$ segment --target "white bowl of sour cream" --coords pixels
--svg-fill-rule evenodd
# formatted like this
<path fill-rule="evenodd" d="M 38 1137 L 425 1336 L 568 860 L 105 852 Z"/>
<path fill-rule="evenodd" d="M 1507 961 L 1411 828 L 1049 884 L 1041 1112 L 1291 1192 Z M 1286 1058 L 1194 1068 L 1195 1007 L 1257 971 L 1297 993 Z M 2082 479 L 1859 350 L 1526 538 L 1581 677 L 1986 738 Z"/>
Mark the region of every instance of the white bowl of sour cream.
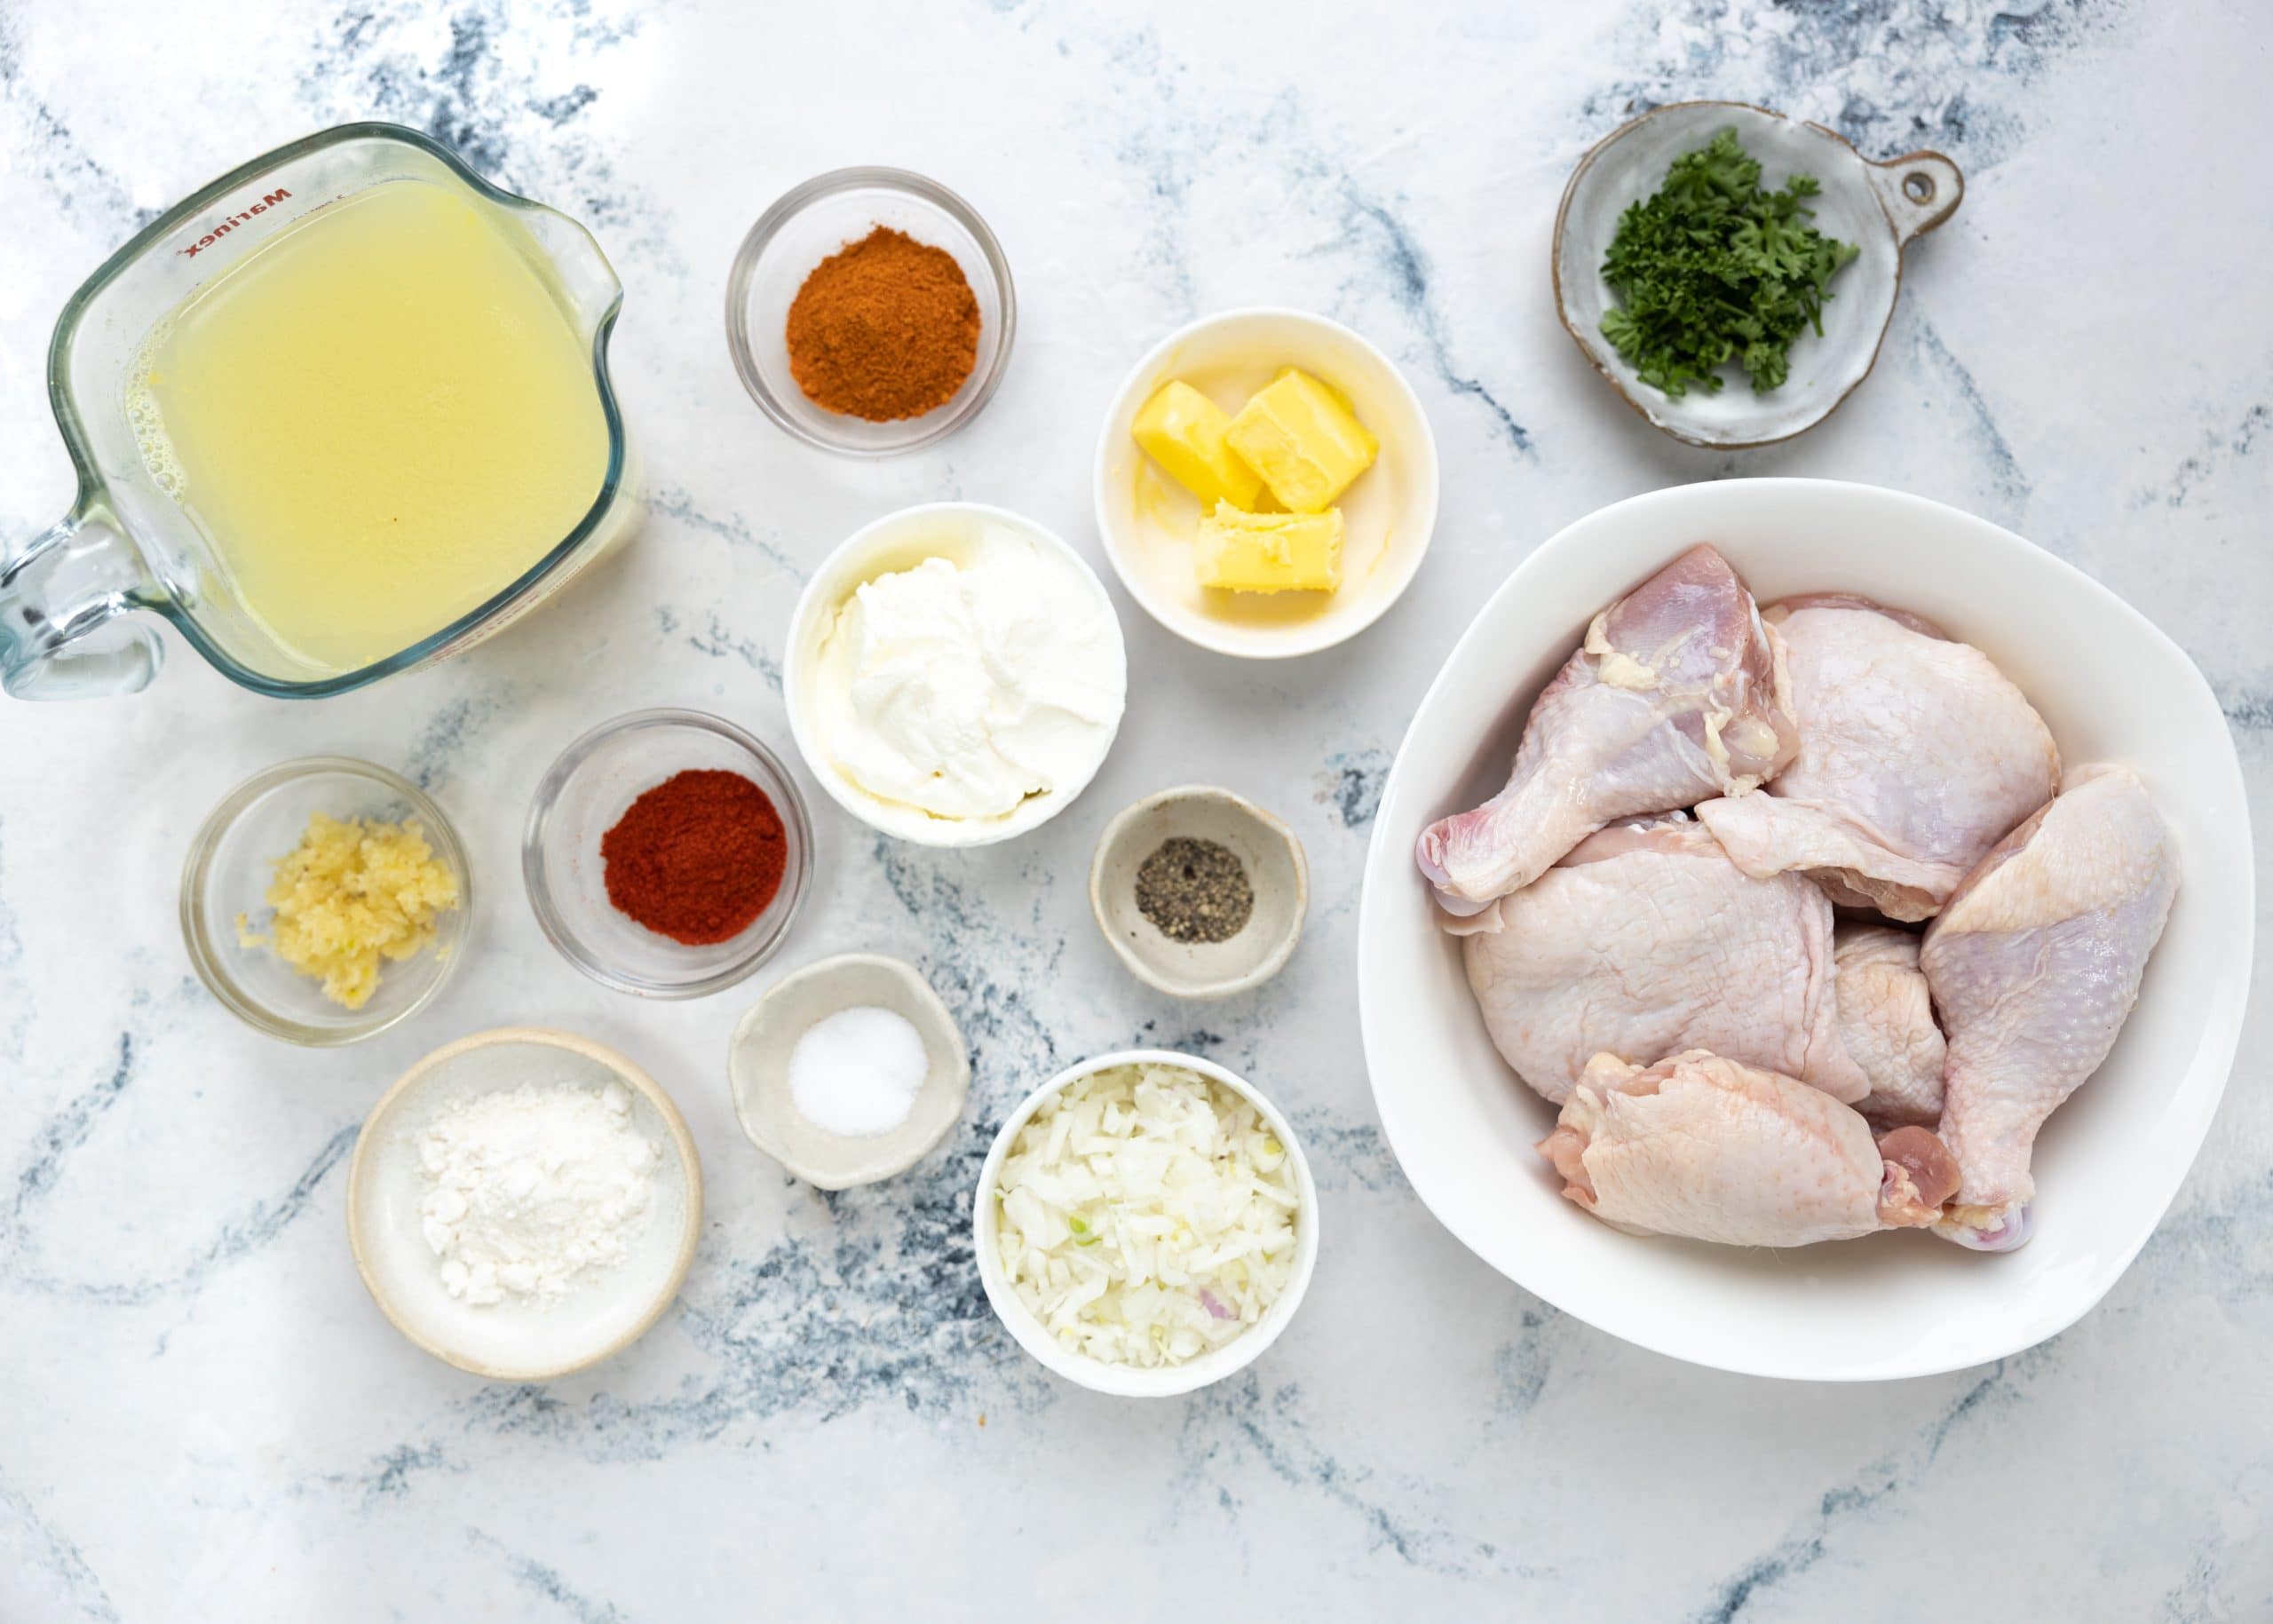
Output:
<path fill-rule="evenodd" d="M 794 740 L 809 769 L 829 796 L 862 821 L 894 837 L 936 847 L 976 846 L 1011 838 L 1040 826 L 1073 800 L 1103 764 L 1126 703 L 1126 657 L 1120 625 L 1101 580 L 1068 544 L 1039 524 L 1002 508 L 946 502 L 905 509 L 867 525 L 828 555 L 804 590 L 793 613 L 783 689 Z"/>

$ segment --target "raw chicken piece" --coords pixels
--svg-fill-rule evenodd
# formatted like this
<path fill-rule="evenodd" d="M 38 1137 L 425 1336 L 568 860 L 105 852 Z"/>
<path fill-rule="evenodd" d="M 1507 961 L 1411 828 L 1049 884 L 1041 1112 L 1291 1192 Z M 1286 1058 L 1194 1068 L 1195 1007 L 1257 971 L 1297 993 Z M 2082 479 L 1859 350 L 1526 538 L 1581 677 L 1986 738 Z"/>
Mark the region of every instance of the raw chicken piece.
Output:
<path fill-rule="evenodd" d="M 1765 628 L 1748 590 L 1715 549 L 1694 546 L 1595 618 L 1580 647 L 1541 694 L 1529 716 L 1509 784 L 1482 807 L 1438 820 L 1421 835 L 1415 858 L 1447 913 L 1467 916 L 1529 883 L 1585 836 L 1614 820 L 1690 805 L 1707 795 L 1742 796 L 1782 768 L 1797 747 L 1788 685 L 1776 634 Z"/>
<path fill-rule="evenodd" d="M 1931 1010 L 1928 988 L 1919 965 L 1921 940 L 1916 934 L 1889 928 L 1841 923 L 1833 936 L 1838 1028 L 1843 1049 L 1868 1081 L 1869 1091 L 1857 1107 L 1878 1129 L 1934 1124 L 1942 1113 L 1945 1044 Z"/>
<path fill-rule="evenodd" d="M 1696 810 L 1739 865 L 1758 878 L 1797 869 L 1816 876 L 1837 901 L 1909 921 L 1929 918 L 1989 846 L 2055 793 L 2059 780 L 2058 754 L 2045 725 L 2022 693 L 1976 648 L 1949 639 L 1928 622 L 1857 598 L 1819 596 L 1786 600 L 1766 613 L 1786 643 L 1800 750 L 1766 794 L 1705 803 Z"/>
<path fill-rule="evenodd" d="M 1924 939 L 1921 963 L 1949 1034 L 1945 1106 L 1939 1129 L 1962 1175 L 1956 1201 L 1936 1231 L 1980 1250 L 2010 1250 L 2028 1239 L 2031 1147 L 2043 1121 L 2102 1065 L 2135 1001 L 2146 963 L 2167 920 L 2178 871 L 2168 831 L 2137 775 L 2126 767 L 2095 767 L 2074 774 L 2068 789 L 2002 840 L 1963 882 Z"/>
<path fill-rule="evenodd" d="M 1477 915 L 1463 944 L 1468 978 L 1498 1050 L 1536 1092 L 1560 1105 L 1590 1058 L 1601 1050 L 1656 1058 L 1697 1047 L 1800 1077 L 1844 1100 L 1860 1100 L 1872 1085 L 1841 1044 L 1833 994 L 1832 906 L 1817 887 L 1796 875 L 1757 882 L 1736 868 L 1707 830 L 1677 814 L 1674 820 L 1614 825 L 1588 837 L 1539 879 Z"/>
<path fill-rule="evenodd" d="M 1936 1137 L 1921 1128 L 1902 1128 L 1877 1144 L 1859 1113 L 1807 1084 L 1698 1050 L 1640 1069 L 1606 1053 L 1591 1060 L 1550 1135 L 1537 1146 L 1565 1181 L 1565 1197 L 1617 1228 L 1748 1246 L 1793 1246 L 1933 1223 L 1957 1179 L 1949 1157 Z"/>

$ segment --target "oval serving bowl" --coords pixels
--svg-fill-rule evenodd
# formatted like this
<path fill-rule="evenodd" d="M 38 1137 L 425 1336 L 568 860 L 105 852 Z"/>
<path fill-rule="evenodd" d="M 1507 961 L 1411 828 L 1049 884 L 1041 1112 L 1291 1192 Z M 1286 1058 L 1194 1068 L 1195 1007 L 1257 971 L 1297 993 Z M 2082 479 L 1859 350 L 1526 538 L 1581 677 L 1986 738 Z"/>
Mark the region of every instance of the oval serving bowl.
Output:
<path fill-rule="evenodd" d="M 2072 1324 L 2112 1287 L 2165 1215 L 2208 1129 L 2235 1056 L 2250 978 L 2254 892 L 2247 805 L 2231 738 L 2212 690 L 2178 646 L 2103 586 L 2008 531 L 1936 502 L 1828 480 L 1751 479 L 1675 487 L 1621 502 L 1580 519 L 1538 548 L 1493 595 L 1452 652 L 1416 713 L 1387 782 L 1366 862 L 1359 927 L 1359 1014 L 1374 1096 L 1394 1153 L 1423 1202 L 1469 1248 L 1519 1285 L 1593 1326 L 1658 1352 L 1729 1371 L 1793 1379 L 1884 1380 L 1964 1368 L 2026 1349 Z M 1437 816 L 1475 804 L 1501 786 L 1532 699 L 1578 645 L 1593 614 L 1693 543 L 1710 540 L 1764 602 L 1809 590 L 1852 591 L 1921 614 L 1986 652 L 2037 705 L 2070 767 L 2119 760 L 2139 770 L 2175 834 L 2182 870 L 2175 906 L 2128 1024 L 2100 1072 L 2048 1121 L 2036 1149 L 2038 1231 L 2019 1252 L 1991 1257 L 1918 1232 L 1788 1250 L 1746 1250 L 1613 1232 L 1563 1199 L 1533 1145 L 1555 1120 L 1496 1053 L 1412 858 L 1418 833 Z"/>
<path fill-rule="evenodd" d="M 1643 115 L 1597 142 L 1574 168 L 1556 214 L 1552 254 L 1554 288 L 1563 323 L 1588 360 L 1625 401 L 1655 426 L 1689 444 L 1725 449 L 1765 445 L 1797 435 L 1826 418 L 1868 376 L 1889 323 L 1900 287 L 1903 248 L 1951 218 L 1962 198 L 1964 183 L 1957 165 L 1937 152 L 1919 151 L 1878 163 L 1865 159 L 1845 139 L 1829 130 L 1739 102 L 1700 101 L 1667 105 Z M 1795 171 L 1815 175 L 1823 190 L 1810 204 L 1819 231 L 1857 246 L 1858 253 L 1829 283 L 1821 336 L 1807 330 L 1790 347 L 1790 377 L 1776 391 L 1755 396 L 1741 370 L 1729 368 L 1717 394 L 1696 389 L 1675 400 L 1644 383 L 1601 334 L 1602 317 L 1617 301 L 1599 270 L 1625 209 L 1659 191 L 1672 161 L 1730 125 L 1762 170 L 1762 186 L 1778 189 Z"/>

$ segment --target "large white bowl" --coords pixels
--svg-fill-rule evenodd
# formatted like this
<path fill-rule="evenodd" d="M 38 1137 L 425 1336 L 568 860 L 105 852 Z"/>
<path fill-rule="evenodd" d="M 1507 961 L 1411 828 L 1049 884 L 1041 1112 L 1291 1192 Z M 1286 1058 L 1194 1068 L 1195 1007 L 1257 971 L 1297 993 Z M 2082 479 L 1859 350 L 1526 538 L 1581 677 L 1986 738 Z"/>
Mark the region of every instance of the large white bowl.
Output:
<path fill-rule="evenodd" d="M 1307 1290 L 1318 1256 L 1318 1198 L 1314 1179 L 1301 1145 L 1284 1113 L 1248 1081 L 1214 1061 L 1192 1054 L 1156 1050 L 1134 1050 L 1106 1054 L 1069 1066 L 1028 1095 L 997 1132 L 973 1195 L 973 1235 L 982 1284 L 991 1306 L 1021 1347 L 1051 1372 L 1090 1390 L 1118 1397 L 1161 1398 L 1184 1394 L 1219 1381 L 1252 1364 L 1286 1330 Z M 1174 1066 L 1210 1080 L 1249 1100 L 1281 1141 L 1295 1172 L 1300 1208 L 1295 1266 L 1287 1286 L 1254 1327 L 1224 1345 L 1176 1366 L 1151 1368 L 1110 1364 L 1065 1346 L 1051 1335 L 1019 1295 L 1002 1268 L 998 1240 L 997 1183 L 1011 1144 L 1042 1102 L 1083 1076 L 1126 1065 Z"/>
<path fill-rule="evenodd" d="M 982 819 L 943 819 L 869 793 L 838 770 L 816 714 L 815 675 L 820 647 L 838 609 L 860 585 L 886 573 L 910 568 L 930 557 L 955 558 L 974 543 L 982 528 L 995 525 L 1029 539 L 1041 551 L 1059 555 L 1085 583 L 1112 638 L 1113 661 L 1125 670 L 1125 646 L 1111 598 L 1088 560 L 1056 534 L 1035 521 L 1005 509 L 969 502 L 941 502 L 899 510 L 866 526 L 829 553 L 807 583 L 793 611 L 784 670 L 784 698 L 795 742 L 806 765 L 830 797 L 858 819 L 885 834 L 924 846 L 952 848 L 987 845 L 1027 833 L 1057 814 L 1086 788 L 1109 752 L 1121 718 L 1098 740 L 1094 757 L 1076 773 L 1045 793 L 1030 796 L 1005 816 Z"/>
<path fill-rule="evenodd" d="M 1468 1247 L 1515 1282 L 1594 1326 L 1660 1353 L 1734 1372 L 1799 1379 L 1873 1380 L 1928 1374 L 2000 1359 L 2058 1333 L 2091 1308 L 2118 1279 L 2168 1208 L 2212 1121 L 2235 1055 L 2250 977 L 2254 891 L 2249 825 L 2239 767 L 2219 704 L 2187 655 L 2138 613 L 2078 570 L 1996 526 L 1930 501 L 1867 487 L 1800 479 L 1753 479 L 1663 489 L 1591 513 L 1546 542 L 1492 597 L 1454 649 L 1415 714 L 1385 788 L 1367 860 L 1359 928 L 1360 1021 L 1376 1105 L 1398 1160 L 1427 1206 Z M 2175 906 L 2132 1017 L 2101 1072 L 2049 1121 L 2038 1145 L 2035 1239 L 2015 1254 L 1983 1256 L 1916 1232 L 1795 1250 L 1744 1250 L 1617 1232 L 1567 1203 L 1532 1147 L 1553 1117 L 1496 1054 L 1412 859 L 1415 837 L 1435 817 L 1477 803 L 1502 785 L 1528 707 L 1600 608 L 1697 541 L 1717 546 L 1762 601 L 1806 590 L 1849 590 L 1918 612 L 1988 653 L 2040 709 L 2069 766 L 2111 758 L 2138 769 L 2175 832 L 2182 872 Z"/>

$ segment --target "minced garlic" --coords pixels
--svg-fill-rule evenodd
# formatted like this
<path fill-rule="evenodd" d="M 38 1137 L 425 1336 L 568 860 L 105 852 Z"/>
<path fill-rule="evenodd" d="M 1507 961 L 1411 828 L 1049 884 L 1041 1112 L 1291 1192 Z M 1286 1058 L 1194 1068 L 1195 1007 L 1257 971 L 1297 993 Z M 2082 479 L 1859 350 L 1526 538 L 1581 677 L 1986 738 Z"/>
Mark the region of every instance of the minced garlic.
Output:
<path fill-rule="evenodd" d="M 279 859 L 265 899 L 273 910 L 267 934 L 252 932 L 243 914 L 236 921 L 242 947 L 272 946 L 283 963 L 303 975 L 321 979 L 324 996 L 350 1010 L 360 1009 L 376 986 L 382 960 L 405 961 L 435 939 L 437 915 L 459 906 L 458 879 L 433 853 L 418 823 L 333 819 L 321 812 L 313 813 L 297 849 Z"/>

